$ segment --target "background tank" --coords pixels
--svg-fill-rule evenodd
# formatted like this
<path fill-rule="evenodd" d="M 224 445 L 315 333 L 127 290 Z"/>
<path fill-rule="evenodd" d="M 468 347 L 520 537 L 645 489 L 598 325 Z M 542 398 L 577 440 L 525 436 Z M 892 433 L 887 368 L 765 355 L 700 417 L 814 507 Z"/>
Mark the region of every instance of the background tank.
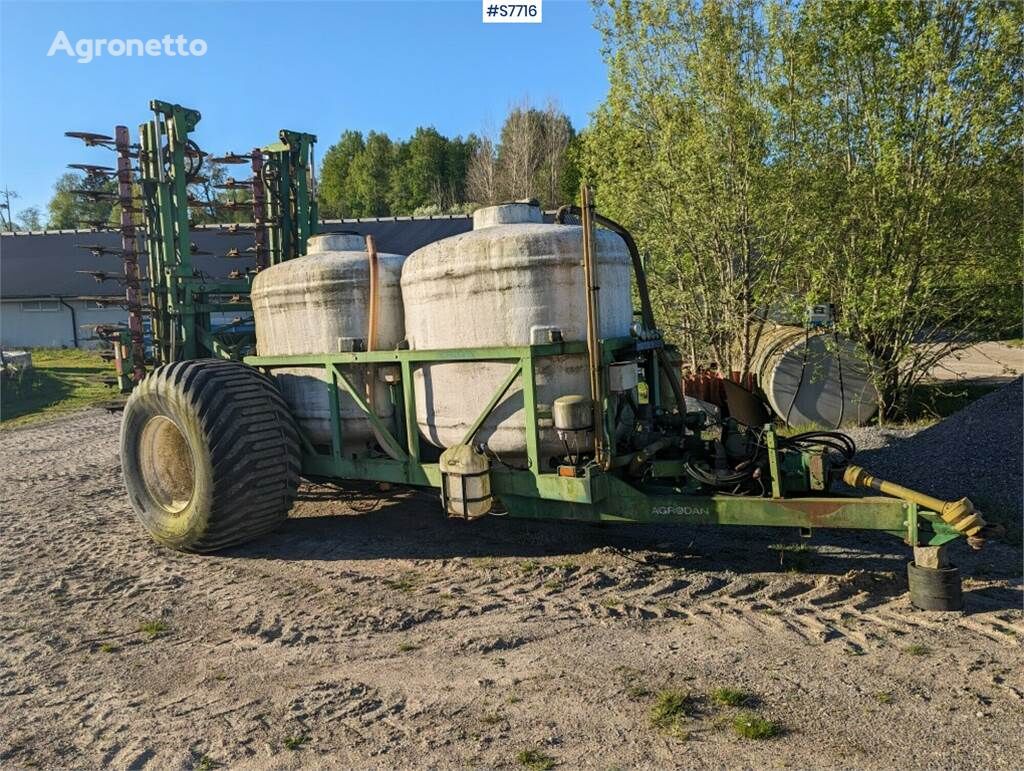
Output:
<path fill-rule="evenodd" d="M 582 226 L 545 224 L 538 206 L 517 203 L 479 209 L 474 214 L 474 231 L 431 243 L 410 255 L 402 271 L 402 292 L 405 309 L 406 337 L 413 350 L 547 344 L 552 330 L 559 330 L 565 341 L 586 340 L 586 301 L 582 259 Z M 437 447 L 456 445 L 515 365 L 476 362 L 427 365 L 414 372 L 417 419 L 422 436 Z M 629 336 L 632 321 L 630 256 L 621 237 L 607 230 L 596 229 L 594 239 L 599 281 L 599 334 L 605 338 Z M 525 457 L 526 448 L 522 391 L 518 380 L 474 438 L 504 459 Z M 586 355 L 569 355 L 537 360 L 537 403 L 550 406 L 556 397 L 571 394 L 590 395 Z M 563 445 L 552 428 L 540 430 L 540 457 L 563 456 Z"/>
<path fill-rule="evenodd" d="M 286 261 L 260 272 L 253 280 L 251 295 L 259 356 L 335 353 L 361 349 L 367 339 L 369 302 L 369 264 L 363 236 L 337 233 L 310 237 L 306 256 Z M 324 369 L 312 368 L 274 369 L 282 391 L 302 429 L 316 443 L 330 442 L 331 434 L 329 403 L 324 382 L 327 377 Z M 379 281 L 378 349 L 394 349 L 404 336 L 400 281 L 404 256 L 378 253 Z M 372 428 L 349 395 L 342 393 L 340 401 L 343 443 L 346 452 L 364 449 L 373 437 Z M 375 412 L 384 419 L 393 414 L 386 385 L 377 380 L 374 395 Z M 349 366 L 343 370 L 358 388 L 365 388 L 366 370 Z"/>
<path fill-rule="evenodd" d="M 796 427 L 812 425 L 827 428 L 836 428 L 842 425 L 862 425 L 872 418 L 877 410 L 877 391 L 871 383 L 869 361 L 853 342 L 841 335 L 835 335 L 825 330 L 811 330 L 809 335 L 802 326 L 767 325 L 751 369 L 774 411 L 788 424 Z"/>

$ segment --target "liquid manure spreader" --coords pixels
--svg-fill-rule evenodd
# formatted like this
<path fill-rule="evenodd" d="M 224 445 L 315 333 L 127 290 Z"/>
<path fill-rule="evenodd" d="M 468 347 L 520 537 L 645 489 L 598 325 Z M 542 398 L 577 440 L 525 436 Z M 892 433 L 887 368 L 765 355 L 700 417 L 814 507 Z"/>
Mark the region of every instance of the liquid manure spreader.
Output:
<path fill-rule="evenodd" d="M 877 478 L 852 463 L 856 447 L 838 431 L 777 434 L 767 407 L 751 393 L 729 383 L 722 413 L 686 409 L 678 354 L 657 329 L 637 248 L 628 231 L 596 212 L 586 186 L 581 189 L 581 207 L 563 207 L 549 223 L 535 202 L 517 202 L 476 210 L 471 231 L 430 243 L 407 256 L 379 253 L 372 237 L 318 230 L 312 135 L 282 129 L 277 143 L 211 158 L 190 137 L 201 117 L 195 110 L 155 100 L 135 143 L 124 125 L 111 136 L 73 132 L 69 135 L 117 152 L 117 168 L 77 164 L 96 183 L 82 195 L 106 195 L 120 204 L 120 225 L 96 225 L 121 234 L 121 257 L 129 322 L 96 331 L 113 344 L 121 390 L 131 392 L 122 416 L 121 453 L 126 490 L 138 519 L 157 543 L 182 551 L 211 552 L 270 533 L 286 519 L 302 477 L 344 485 L 349 480 L 436 489 L 447 515 L 471 520 L 496 512 L 515 518 L 698 525 L 849 529 L 888 531 L 914 549 L 908 569 L 911 600 L 925 610 L 961 608 L 960 573 L 947 562 L 945 545 L 964 536 L 978 549 L 992 531 L 968 499 L 942 501 Z M 250 223 L 223 227 L 226 235 L 250 234 L 254 267 L 215 279 L 195 267 L 190 211 L 251 211 Z M 232 195 L 199 200 L 192 194 L 211 164 L 244 164 L 247 176 L 218 184 Z M 862 497 L 829 492 L 839 480 L 880 494 Z"/>

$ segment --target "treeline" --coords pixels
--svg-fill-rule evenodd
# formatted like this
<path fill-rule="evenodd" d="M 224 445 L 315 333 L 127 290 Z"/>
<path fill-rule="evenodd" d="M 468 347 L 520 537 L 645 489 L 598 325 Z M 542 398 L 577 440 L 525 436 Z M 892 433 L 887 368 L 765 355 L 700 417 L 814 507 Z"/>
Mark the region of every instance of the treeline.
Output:
<path fill-rule="evenodd" d="M 480 205 L 522 198 L 536 198 L 549 208 L 573 199 L 579 176 L 576 161 L 576 135 L 569 118 L 553 104 L 542 110 L 524 104 L 511 109 L 496 139 L 483 135 L 448 138 L 432 127 L 419 127 L 408 140 L 393 140 L 386 133 L 347 131 L 327 151 L 321 164 L 318 196 L 321 216 L 331 218 L 416 215 L 467 212 Z"/>
<path fill-rule="evenodd" d="M 523 102 L 509 111 L 496 138 L 484 133 L 448 138 L 432 127 L 419 127 L 407 140 L 393 140 L 384 132 L 345 131 L 326 152 L 319 168 L 318 199 L 322 218 L 370 217 L 468 213 L 479 206 L 510 200 L 537 198 L 546 209 L 576 200 L 580 179 L 578 165 L 579 139 L 569 118 L 552 102 L 542 109 Z M 118 215 L 118 205 L 108 200 L 92 200 L 74 193 L 78 190 L 116 191 L 115 181 L 94 179 L 79 173 L 66 173 L 57 180 L 48 208 L 48 228 L 76 228 L 114 220 Z M 227 176 L 224 166 L 207 163 L 202 170 L 205 181 L 189 186 L 191 199 L 221 205 L 245 197 L 244 193 L 215 189 Z M 191 217 L 197 223 L 248 221 L 250 211 L 220 206 L 192 208 Z M 40 212 L 33 209 L 21 212 L 21 225 L 33 229 L 42 228 Z M 12 228 L 5 218 L 3 227 Z"/>
<path fill-rule="evenodd" d="M 883 417 L 898 415 L 929 368 L 955 348 L 982 337 L 1018 336 L 1021 325 L 1021 262 L 1022 72 L 1021 5 L 996 2 L 846 2 L 842 0 L 612 0 L 597 5 L 612 89 L 585 133 L 583 157 L 588 179 L 596 185 L 598 207 L 630 228 L 649 257 L 653 297 L 664 324 L 696 364 L 715 360 L 725 369 L 747 371 L 756 355 L 767 318 L 788 314 L 799 320 L 807 303 L 834 302 L 840 329 L 872 355 Z"/>

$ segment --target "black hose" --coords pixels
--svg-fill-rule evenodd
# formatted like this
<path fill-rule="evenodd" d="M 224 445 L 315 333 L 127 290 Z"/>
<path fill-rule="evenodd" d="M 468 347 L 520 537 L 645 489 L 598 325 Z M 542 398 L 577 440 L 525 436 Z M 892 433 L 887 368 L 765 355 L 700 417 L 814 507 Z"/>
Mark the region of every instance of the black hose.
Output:
<path fill-rule="evenodd" d="M 780 437 L 778 443 L 779 448 L 802 450 L 822 448 L 836 452 L 841 456 L 842 460 L 840 465 L 845 466 L 853 459 L 857 450 L 854 440 L 846 434 L 834 431 L 812 431 L 788 437 Z"/>
<path fill-rule="evenodd" d="M 646 274 L 635 241 L 629 232 L 620 224 L 600 214 L 595 212 L 594 221 L 603 227 L 616 233 L 623 238 L 631 257 L 633 269 L 641 304 L 641 318 L 646 328 L 655 330 L 655 323 L 653 311 L 650 300 Z M 566 205 L 561 207 L 556 211 L 555 221 L 560 224 L 564 224 L 565 214 L 583 215 L 580 207 L 573 205 Z"/>
<path fill-rule="evenodd" d="M 62 296 L 58 296 L 57 298 L 60 304 L 67 308 L 70 312 L 71 317 L 73 340 L 73 344 L 76 349 L 79 347 L 78 326 L 77 327 L 76 312 L 74 307 L 67 303 Z"/>

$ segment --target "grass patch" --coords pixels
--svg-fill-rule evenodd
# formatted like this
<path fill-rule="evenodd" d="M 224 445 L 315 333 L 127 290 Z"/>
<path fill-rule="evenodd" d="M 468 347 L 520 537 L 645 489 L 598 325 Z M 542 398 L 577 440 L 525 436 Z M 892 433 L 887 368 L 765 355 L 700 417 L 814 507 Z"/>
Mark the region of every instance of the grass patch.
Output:
<path fill-rule="evenodd" d="M 779 544 L 771 544 L 768 549 L 779 553 L 779 565 L 788 572 L 795 573 L 804 572 L 811 567 L 816 552 L 814 548 L 805 543 L 791 544 Z"/>
<path fill-rule="evenodd" d="M 917 656 L 927 656 L 931 654 L 932 650 L 929 646 L 922 644 L 913 644 L 905 648 L 905 652 L 910 655 Z"/>
<path fill-rule="evenodd" d="M 623 601 L 618 596 L 607 596 L 599 599 L 599 604 L 604 607 L 610 609 L 616 608 L 623 605 Z"/>
<path fill-rule="evenodd" d="M 1024 339 L 1020 338 L 1014 338 L 1016 339 L 1001 340 L 1000 343 L 1005 346 L 1015 348 L 1024 348 Z"/>
<path fill-rule="evenodd" d="M 652 726 L 661 732 L 671 734 L 681 738 L 686 738 L 687 734 L 683 729 L 683 721 L 692 714 L 692 701 L 686 693 L 676 690 L 666 690 L 659 693 L 649 713 L 649 719 Z"/>
<path fill-rule="evenodd" d="M 119 651 L 120 647 L 114 643 L 108 642 L 103 642 L 98 647 L 98 651 L 105 653 L 115 653 Z"/>
<path fill-rule="evenodd" d="M 893 695 L 889 692 L 877 692 L 873 695 L 878 703 L 887 705 L 893 703 Z"/>
<path fill-rule="evenodd" d="M 722 687 L 714 690 L 711 694 L 711 698 L 714 703 L 724 706 L 736 707 L 744 705 L 752 700 L 752 695 L 742 690 L 726 687 Z"/>
<path fill-rule="evenodd" d="M 20 380 L 0 380 L 0 427 L 11 428 L 27 424 L 63 413 L 112 401 L 118 396 L 117 391 L 100 382 L 101 377 L 114 377 L 113 366 L 102 360 L 97 352 L 74 349 L 39 349 L 31 349 L 34 369 L 25 373 Z"/>
<path fill-rule="evenodd" d="M 417 650 L 421 647 L 419 644 L 411 642 L 403 642 L 398 645 L 398 652 L 408 652 Z"/>
<path fill-rule="evenodd" d="M 731 724 L 734 731 L 737 735 L 743 738 L 757 740 L 763 740 L 779 736 L 782 732 L 781 726 L 774 722 L 749 712 L 742 712 L 734 717 Z"/>
<path fill-rule="evenodd" d="M 516 762 L 521 766 L 532 771 L 548 771 L 557 765 L 556 760 L 551 756 L 536 748 L 530 748 L 519 751 L 516 756 Z"/>
<path fill-rule="evenodd" d="M 481 718 L 481 722 L 485 725 L 492 726 L 500 723 L 504 720 L 504 716 L 497 712 L 484 714 Z"/>
<path fill-rule="evenodd" d="M 207 755 L 203 755 L 198 758 L 194 767 L 195 771 L 212 771 L 212 769 L 223 767 L 224 764 L 215 760 Z"/>
<path fill-rule="evenodd" d="M 142 623 L 139 627 L 139 632 L 146 636 L 148 640 L 154 640 L 162 636 L 168 632 L 169 628 L 167 624 L 160 620 L 151 620 Z"/>
<path fill-rule="evenodd" d="M 518 571 L 524 575 L 530 575 L 539 569 L 540 565 L 536 560 L 526 560 L 518 564 Z"/>
<path fill-rule="evenodd" d="M 543 587 L 551 591 L 561 591 L 565 585 L 563 580 L 557 579 L 550 579 L 543 584 Z"/>
<path fill-rule="evenodd" d="M 651 695 L 651 691 L 647 687 L 640 685 L 632 685 L 627 687 L 626 692 L 627 696 L 632 699 L 639 699 Z"/>
<path fill-rule="evenodd" d="M 416 586 L 419 580 L 418 574 L 413 573 L 406 573 L 394 579 L 389 579 L 384 581 L 385 585 L 389 588 L 397 591 L 408 592 L 412 591 Z"/>
<path fill-rule="evenodd" d="M 283 741 L 283 746 L 290 751 L 299 751 L 308 741 L 308 737 L 305 735 L 299 735 L 297 736 L 287 736 Z"/>

